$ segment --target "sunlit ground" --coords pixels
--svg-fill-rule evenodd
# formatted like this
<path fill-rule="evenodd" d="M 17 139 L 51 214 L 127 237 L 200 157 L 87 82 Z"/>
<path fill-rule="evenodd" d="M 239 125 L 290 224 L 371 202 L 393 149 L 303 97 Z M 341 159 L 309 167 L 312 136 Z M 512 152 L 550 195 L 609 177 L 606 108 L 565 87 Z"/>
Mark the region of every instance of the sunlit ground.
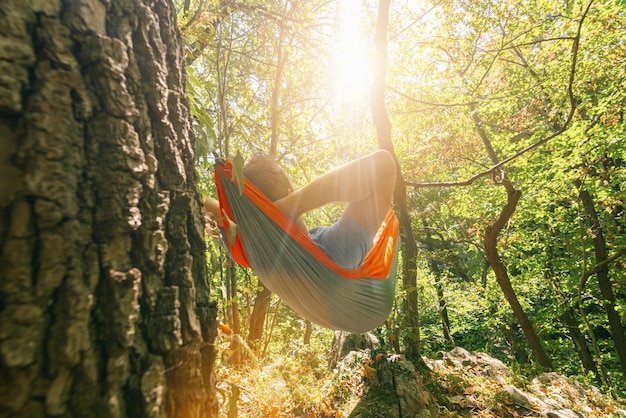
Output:
<path fill-rule="evenodd" d="M 220 393 L 220 417 L 244 417 L 248 418 L 265 417 L 331 417 L 338 418 L 346 416 L 354 405 L 348 405 L 338 392 L 340 388 L 354 393 L 363 386 L 362 376 L 357 373 L 352 376 L 338 376 L 328 369 L 328 350 L 323 348 L 318 340 L 313 346 L 307 347 L 303 346 L 292 352 L 279 355 L 270 355 L 256 363 L 247 361 L 241 366 L 229 364 L 227 357 L 229 350 L 229 342 L 224 340 L 218 345 L 222 355 L 216 364 L 218 392 Z M 354 401 L 358 401 L 358 396 L 353 396 Z"/>
<path fill-rule="evenodd" d="M 350 416 L 368 396 L 369 389 L 377 385 L 376 368 L 381 367 L 371 362 L 356 362 L 353 367 L 330 371 L 327 366 L 324 350 L 312 347 L 291 353 L 269 357 L 257 365 L 235 366 L 217 363 L 217 384 L 220 400 L 220 417 L 227 418 L 235 417 L 250 418 L 273 417 L 296 418 L 342 418 Z M 542 416 L 548 412 L 539 406 L 530 407 L 524 404 L 517 405 L 509 395 L 511 384 L 523 391 L 529 391 L 532 384 L 520 376 L 515 375 L 508 381 L 499 380 L 497 374 L 493 379 L 475 371 L 474 367 L 461 368 L 430 365 L 434 368 L 429 377 L 434 381 L 426 387 L 428 393 L 424 395 L 430 415 L 445 418 L 474 416 L 488 418 L 532 416 Z M 542 395 L 551 396 L 575 411 L 584 411 L 584 416 L 592 418 L 617 418 L 626 416 L 623 405 L 596 390 L 589 389 L 581 391 L 574 381 L 568 382 L 557 379 L 553 385 L 542 387 Z M 389 401 L 389 394 L 376 398 L 376 402 Z M 370 377 L 366 363 L 370 364 L 374 374 Z M 559 416 L 574 416 L 573 413 L 562 412 Z M 225 343 L 221 349 L 227 350 Z"/>

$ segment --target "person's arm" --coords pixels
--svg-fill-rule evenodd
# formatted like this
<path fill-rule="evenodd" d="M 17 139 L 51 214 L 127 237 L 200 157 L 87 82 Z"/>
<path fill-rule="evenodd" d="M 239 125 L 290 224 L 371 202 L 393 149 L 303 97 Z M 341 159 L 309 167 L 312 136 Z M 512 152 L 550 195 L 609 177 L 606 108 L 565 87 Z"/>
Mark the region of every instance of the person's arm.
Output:
<path fill-rule="evenodd" d="M 210 219 L 216 223 L 218 227 L 222 227 L 223 225 L 221 212 L 220 208 L 219 203 L 216 199 L 209 197 L 204 200 L 204 209 L 205 213 L 209 216 Z"/>

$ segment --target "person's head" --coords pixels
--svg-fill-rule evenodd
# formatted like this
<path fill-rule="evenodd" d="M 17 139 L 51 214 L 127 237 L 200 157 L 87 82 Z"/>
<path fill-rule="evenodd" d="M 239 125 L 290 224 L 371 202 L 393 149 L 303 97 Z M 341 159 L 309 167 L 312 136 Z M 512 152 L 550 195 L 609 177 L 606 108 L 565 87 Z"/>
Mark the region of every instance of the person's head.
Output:
<path fill-rule="evenodd" d="M 274 158 L 265 153 L 257 152 L 252 157 L 245 165 L 243 171 L 244 176 L 268 198 L 272 201 L 278 200 L 293 191 L 293 187 L 287 175 L 283 169 Z"/>

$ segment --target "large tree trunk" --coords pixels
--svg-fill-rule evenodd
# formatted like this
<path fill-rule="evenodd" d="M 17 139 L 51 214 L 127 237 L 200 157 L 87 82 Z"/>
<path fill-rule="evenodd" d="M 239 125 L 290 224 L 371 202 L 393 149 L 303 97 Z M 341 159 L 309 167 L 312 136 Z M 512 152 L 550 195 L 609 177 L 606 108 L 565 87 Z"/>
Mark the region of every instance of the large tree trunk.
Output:
<path fill-rule="evenodd" d="M 209 417 L 218 414 L 213 373 L 215 326 L 215 311 L 208 298 L 200 197 L 197 190 L 180 40 L 173 6 L 166 0 L 75 0 L 55 1 L 3 0 L 0 4 L 0 272 L 0 415 L 15 417 L 73 416 L 96 417 Z"/>

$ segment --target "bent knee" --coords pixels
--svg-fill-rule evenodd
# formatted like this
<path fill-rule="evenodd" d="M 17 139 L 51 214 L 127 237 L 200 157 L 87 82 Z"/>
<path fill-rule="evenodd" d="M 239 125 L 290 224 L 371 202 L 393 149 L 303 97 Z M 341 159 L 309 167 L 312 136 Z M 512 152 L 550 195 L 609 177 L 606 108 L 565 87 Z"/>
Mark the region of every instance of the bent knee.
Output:
<path fill-rule="evenodd" d="M 386 150 L 381 149 L 374 152 L 369 156 L 373 159 L 373 162 L 377 175 L 394 184 L 395 183 L 396 169 L 396 163 L 394 158 L 392 154 Z"/>

